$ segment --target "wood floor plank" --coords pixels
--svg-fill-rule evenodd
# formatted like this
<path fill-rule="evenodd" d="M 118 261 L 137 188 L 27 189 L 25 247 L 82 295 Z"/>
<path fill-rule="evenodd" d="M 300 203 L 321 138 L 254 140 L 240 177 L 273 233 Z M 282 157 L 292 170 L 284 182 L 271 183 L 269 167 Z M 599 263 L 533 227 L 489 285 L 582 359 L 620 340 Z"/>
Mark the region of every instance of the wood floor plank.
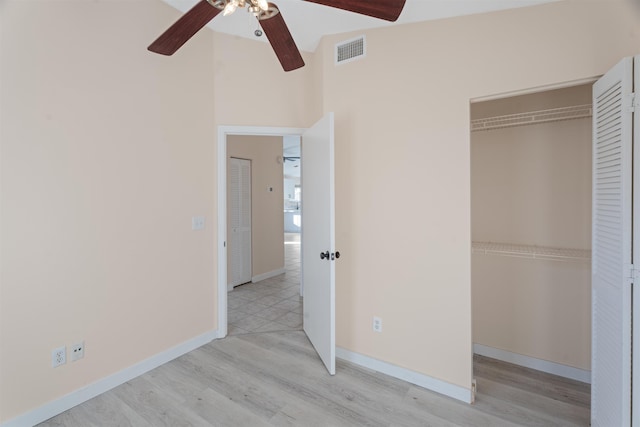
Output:
<path fill-rule="evenodd" d="M 313 370 L 314 375 L 304 376 L 311 372 L 305 368 L 305 372 L 296 374 L 296 379 L 300 388 L 307 386 L 316 397 L 321 397 L 332 401 L 341 408 L 346 408 L 359 414 L 360 420 L 358 425 L 416 426 L 421 425 L 453 425 L 443 419 L 428 413 L 403 406 L 402 401 L 409 387 L 407 383 L 399 389 L 391 386 L 396 380 L 385 376 L 388 384 L 384 384 L 378 379 L 371 378 L 367 381 L 361 381 L 364 371 L 360 371 L 358 376 L 337 375 L 333 377 L 329 377 L 315 352 L 311 351 L 307 342 L 307 352 L 295 352 L 296 344 L 290 345 L 283 336 L 272 336 L 279 340 L 279 345 L 268 341 L 272 338 L 264 333 L 259 336 L 245 336 L 238 340 L 251 344 L 260 343 L 263 349 L 268 348 L 274 355 L 268 356 L 261 352 L 262 357 L 268 361 L 269 365 L 277 367 L 279 363 L 286 367 L 294 365 L 287 357 L 293 356 L 295 360 L 300 361 L 302 356 L 312 355 L 318 368 Z M 246 348 L 241 353 L 246 354 L 251 352 Z M 353 426 L 353 419 L 348 420 Z M 384 375 L 375 373 L 380 376 Z"/>
<path fill-rule="evenodd" d="M 243 426 L 262 427 L 270 426 L 271 424 L 252 412 L 236 401 L 212 389 L 208 389 L 203 392 L 201 397 L 191 400 L 186 403 L 186 407 L 192 412 L 207 421 L 209 425 L 224 427 L 226 426 L 233 427 Z"/>
<path fill-rule="evenodd" d="M 179 426 L 319 426 L 373 426 L 377 427 L 418 426 L 452 427 L 473 426 L 570 426 L 589 425 L 589 386 L 584 384 L 477 356 L 474 361 L 474 374 L 478 381 L 476 405 L 469 405 L 343 360 L 337 360 L 337 374 L 330 377 L 302 330 L 233 336 L 212 342 L 51 419 L 41 425 L 46 427 Z"/>
<path fill-rule="evenodd" d="M 217 355 L 210 352 L 194 352 L 184 359 L 180 369 L 189 370 L 199 377 L 197 381 L 201 381 L 211 389 L 242 405 L 246 410 L 263 419 L 267 420 L 274 416 L 286 403 L 273 389 L 266 384 L 260 383 L 232 358 Z"/>
<path fill-rule="evenodd" d="M 76 408 L 84 411 L 85 418 L 89 420 L 91 425 L 106 427 L 116 426 L 121 427 L 153 427 L 143 417 L 124 402 L 113 393 L 105 393 Z"/>
<path fill-rule="evenodd" d="M 364 408 L 358 408 L 338 389 L 332 384 L 331 377 L 327 375 L 323 365 L 319 362 L 313 366 L 306 365 L 291 357 L 286 357 L 286 352 L 275 355 L 270 351 L 257 351 L 258 347 L 242 340 L 236 340 L 223 346 L 217 346 L 215 350 L 225 354 L 228 358 L 233 354 L 245 371 L 251 373 L 260 381 L 303 399 L 310 405 L 320 407 L 354 425 L 381 426 L 387 425 L 371 417 Z M 269 370 L 265 370 L 254 362 L 259 354 L 262 363 L 269 365 Z"/>
<path fill-rule="evenodd" d="M 510 422 L 492 414 L 487 414 L 479 411 L 472 405 L 468 405 L 464 403 L 416 386 L 411 388 L 406 396 L 405 401 L 409 406 L 419 407 L 429 413 L 444 419 L 448 420 L 456 425 L 463 426 L 486 427 L 508 427 L 517 426 L 518 424 Z"/>
<path fill-rule="evenodd" d="M 531 369 L 482 356 L 474 355 L 474 376 L 490 379 L 510 386 L 543 395 L 552 395 L 559 400 L 572 404 L 579 405 L 586 408 L 590 408 L 590 385 L 582 382 L 560 377 Z"/>
<path fill-rule="evenodd" d="M 587 425 L 590 417 L 590 413 L 589 409 L 582 406 L 574 405 L 556 399 L 552 396 L 541 395 L 486 379 L 487 378 L 477 378 L 477 385 L 479 392 L 479 400 L 475 406 L 484 412 L 503 412 L 500 410 L 496 409 L 497 403 L 491 403 L 491 410 L 483 409 L 483 404 L 491 399 L 498 402 L 508 402 L 521 408 L 526 408 L 530 413 L 534 414 L 537 421 L 531 420 L 527 425 L 539 425 L 543 426 L 560 425 Z"/>
<path fill-rule="evenodd" d="M 207 421 L 183 409 L 182 403 L 173 400 L 170 395 L 142 377 L 139 377 L 118 387 L 113 390 L 114 394 L 152 426 L 157 427 L 163 426 L 170 427 L 206 426 L 210 425 Z"/>

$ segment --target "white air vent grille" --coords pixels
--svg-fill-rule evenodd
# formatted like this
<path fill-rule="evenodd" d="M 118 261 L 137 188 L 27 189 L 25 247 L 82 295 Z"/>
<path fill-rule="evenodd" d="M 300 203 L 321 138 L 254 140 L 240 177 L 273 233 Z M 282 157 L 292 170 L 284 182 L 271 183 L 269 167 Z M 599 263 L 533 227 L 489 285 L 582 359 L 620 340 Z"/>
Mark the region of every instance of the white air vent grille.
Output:
<path fill-rule="evenodd" d="M 365 37 L 361 35 L 360 37 L 346 41 L 340 43 L 336 45 L 335 54 L 335 60 L 336 64 L 348 62 L 362 57 L 366 55 L 366 50 Z"/>

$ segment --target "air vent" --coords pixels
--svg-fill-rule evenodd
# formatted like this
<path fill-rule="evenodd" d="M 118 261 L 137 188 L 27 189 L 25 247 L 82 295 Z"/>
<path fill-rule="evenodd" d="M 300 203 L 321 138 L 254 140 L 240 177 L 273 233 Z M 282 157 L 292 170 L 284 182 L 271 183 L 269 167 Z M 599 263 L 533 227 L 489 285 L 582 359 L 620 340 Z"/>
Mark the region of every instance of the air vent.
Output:
<path fill-rule="evenodd" d="M 336 45 L 335 54 L 335 63 L 338 64 L 348 62 L 364 57 L 366 53 L 365 37 L 361 35 L 360 37 L 342 42 Z"/>

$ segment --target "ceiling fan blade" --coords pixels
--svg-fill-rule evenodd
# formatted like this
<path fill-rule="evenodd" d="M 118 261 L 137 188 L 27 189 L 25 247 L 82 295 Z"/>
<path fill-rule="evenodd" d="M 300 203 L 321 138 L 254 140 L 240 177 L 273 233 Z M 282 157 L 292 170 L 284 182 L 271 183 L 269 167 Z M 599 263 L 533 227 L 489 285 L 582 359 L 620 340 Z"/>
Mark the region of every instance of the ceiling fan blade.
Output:
<path fill-rule="evenodd" d="M 304 0 L 306 1 L 337 8 L 365 15 L 389 21 L 396 21 L 403 9 L 406 0 Z"/>
<path fill-rule="evenodd" d="M 269 3 L 269 10 L 260 14 L 258 18 L 261 25 L 284 70 L 289 71 L 303 67 L 305 64 L 299 51 L 277 6 L 273 3 Z"/>
<path fill-rule="evenodd" d="M 149 51 L 165 55 L 172 55 L 193 36 L 216 16 L 222 11 L 213 6 L 206 0 L 202 0 L 188 11 L 152 43 L 148 48 Z"/>

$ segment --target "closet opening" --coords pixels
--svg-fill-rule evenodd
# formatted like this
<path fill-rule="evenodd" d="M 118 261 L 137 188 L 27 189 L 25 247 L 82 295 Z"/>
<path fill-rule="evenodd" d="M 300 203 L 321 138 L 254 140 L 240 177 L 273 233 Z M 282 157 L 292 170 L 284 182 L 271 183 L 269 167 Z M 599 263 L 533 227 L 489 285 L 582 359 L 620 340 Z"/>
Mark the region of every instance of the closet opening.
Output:
<path fill-rule="evenodd" d="M 471 103 L 471 243 L 472 333 L 474 354 L 511 363 L 584 383 L 585 395 L 580 397 L 588 407 L 591 363 L 591 281 L 592 83 L 486 101 Z"/>

